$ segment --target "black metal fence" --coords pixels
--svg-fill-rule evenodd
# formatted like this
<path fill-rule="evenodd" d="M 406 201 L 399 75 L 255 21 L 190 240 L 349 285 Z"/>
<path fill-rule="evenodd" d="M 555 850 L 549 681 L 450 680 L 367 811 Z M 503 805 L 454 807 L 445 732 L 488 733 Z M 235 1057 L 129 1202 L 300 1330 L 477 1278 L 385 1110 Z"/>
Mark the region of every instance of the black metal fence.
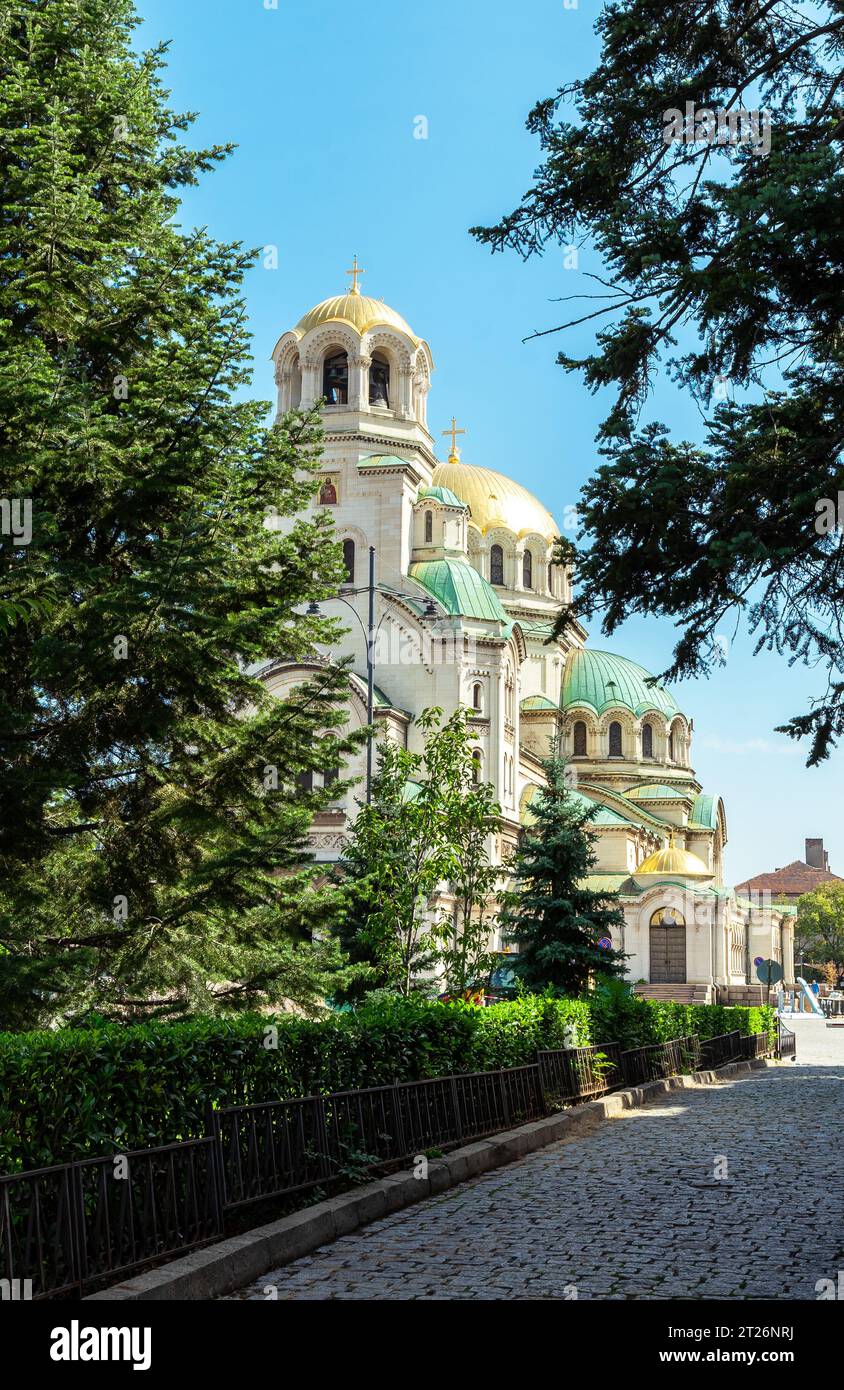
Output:
<path fill-rule="evenodd" d="M 769 1034 L 763 1033 L 741 1036 L 740 1040 L 741 1054 L 742 1058 L 746 1060 L 760 1059 L 769 1055 L 771 1048 Z"/>
<path fill-rule="evenodd" d="M 498 1071 L 466 1074 L 307 1098 L 220 1109 L 209 1113 L 209 1122 L 220 1147 L 224 1208 L 240 1208 L 250 1203 L 304 1191 L 433 1150 L 440 1150 L 545 1116 L 548 1112 L 538 1063 Z"/>
<path fill-rule="evenodd" d="M 703 1069 L 714 1069 L 734 1061 L 742 1059 L 742 1035 L 736 1030 L 731 1032 L 701 1041 L 701 1065 Z"/>
<path fill-rule="evenodd" d="M 593 1098 L 617 1087 L 621 1078 L 620 1048 L 617 1042 L 603 1045 L 578 1047 L 562 1050 L 543 1050 L 536 1053 L 544 1092 L 557 1101 L 572 1101 Z"/>
<path fill-rule="evenodd" d="M 796 1062 L 796 1034 L 782 1023 L 782 1019 L 778 1019 L 777 1056 L 781 1059 L 790 1059 Z"/>
<path fill-rule="evenodd" d="M 620 1058 L 623 1082 L 624 1086 L 639 1086 L 651 1081 L 664 1079 L 683 1070 L 683 1062 L 680 1047 L 680 1039 L 675 1039 L 665 1043 L 650 1045 L 622 1052 Z"/>
<path fill-rule="evenodd" d="M 169 1256 L 189 1252 L 224 1235 L 223 1214 L 219 1199 L 216 1146 L 212 1136 L 140 1151 L 94 1158 L 0 1177 L 0 1268 L 5 1279 L 31 1285 L 31 1297 L 39 1298 L 84 1290 L 138 1270 Z"/>
<path fill-rule="evenodd" d="M 379 1172 L 419 1155 L 435 1153 L 545 1116 L 562 1104 L 586 1100 L 613 1090 L 769 1051 L 766 1034 L 742 1041 L 738 1032 L 701 1043 L 695 1036 L 623 1051 L 617 1043 L 537 1052 L 536 1063 L 489 1072 L 472 1073 L 207 1111 L 205 1138 L 0 1177 L 0 1278 L 32 1284 L 23 1296 L 39 1299 L 88 1291 L 166 1259 L 218 1240 L 226 1233 L 226 1215 L 268 1199 L 288 1198 Z"/>

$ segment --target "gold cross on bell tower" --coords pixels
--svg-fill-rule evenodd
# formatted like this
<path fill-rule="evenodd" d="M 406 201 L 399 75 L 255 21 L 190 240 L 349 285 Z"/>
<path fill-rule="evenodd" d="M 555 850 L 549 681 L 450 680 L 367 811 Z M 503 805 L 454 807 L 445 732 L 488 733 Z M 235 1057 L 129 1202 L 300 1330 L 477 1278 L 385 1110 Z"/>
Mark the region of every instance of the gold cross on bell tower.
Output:
<path fill-rule="evenodd" d="M 452 440 L 451 447 L 451 451 L 448 460 L 449 463 L 460 463 L 460 458 L 456 443 L 457 435 L 465 435 L 467 431 L 456 426 L 456 417 L 452 417 L 451 427 L 442 432 L 443 436 L 450 435 Z"/>
<path fill-rule="evenodd" d="M 352 268 L 348 269 L 345 273 L 353 277 L 353 283 L 349 292 L 354 295 L 360 295 L 360 290 L 358 287 L 358 277 L 366 273 L 364 269 L 360 268 L 358 264 L 357 256 L 355 254 Z"/>

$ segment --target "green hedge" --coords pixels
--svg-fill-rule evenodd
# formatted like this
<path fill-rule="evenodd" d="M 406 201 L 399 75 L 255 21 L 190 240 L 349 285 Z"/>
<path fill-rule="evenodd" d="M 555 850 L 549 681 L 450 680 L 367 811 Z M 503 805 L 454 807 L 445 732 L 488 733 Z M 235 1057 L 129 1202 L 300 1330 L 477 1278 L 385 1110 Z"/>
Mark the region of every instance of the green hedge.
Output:
<path fill-rule="evenodd" d="M 668 1001 L 644 1000 L 622 989 L 609 987 L 591 997 L 591 1028 L 594 1041 L 621 1040 L 625 1047 L 638 1047 L 696 1033 L 702 1040 L 737 1030 L 744 1034 L 767 1032 L 773 1043 L 776 1035 L 775 1011 L 768 1007 L 748 1007 L 712 1005 L 685 1005 Z"/>
<path fill-rule="evenodd" d="M 628 1048 L 695 1031 L 706 1037 L 735 1028 L 754 1033 L 771 1025 L 765 1010 L 693 1007 L 647 1002 L 613 990 L 576 1001 L 530 996 L 482 1010 L 465 1005 L 383 998 L 353 1013 L 333 1015 L 317 1021 L 284 1016 L 272 1018 L 254 1016 L 92 1030 L 0 1034 L 0 1172 L 11 1172 L 96 1154 L 150 1146 L 203 1134 L 206 1102 L 236 1104 L 521 1064 L 533 1060 L 536 1049 L 617 1040 Z M 275 1026 L 277 1039 L 266 1033 Z"/>

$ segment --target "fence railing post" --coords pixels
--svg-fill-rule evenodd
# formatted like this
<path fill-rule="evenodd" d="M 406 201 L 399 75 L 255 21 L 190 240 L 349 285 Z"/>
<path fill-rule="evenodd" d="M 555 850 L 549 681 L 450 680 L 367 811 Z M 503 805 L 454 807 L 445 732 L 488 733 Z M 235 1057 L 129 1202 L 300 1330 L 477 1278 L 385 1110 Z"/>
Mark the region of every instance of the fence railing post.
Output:
<path fill-rule="evenodd" d="M 219 1111 L 215 1110 L 210 1100 L 205 1103 L 204 1124 L 205 1136 L 212 1139 L 211 1152 L 211 1167 L 215 1198 L 216 1215 L 220 1229 L 223 1230 L 223 1220 L 227 1198 L 227 1188 Z"/>
<path fill-rule="evenodd" d="M 535 1055 L 535 1061 L 538 1069 L 540 1089 L 543 1096 L 543 1104 L 546 1091 L 551 1089 L 546 1084 L 545 1068 L 543 1062 L 541 1050 L 536 1050 Z"/>
<path fill-rule="evenodd" d="M 534 1087 L 534 1098 L 538 1111 L 543 1115 L 551 1114 L 551 1110 L 546 1099 L 546 1095 L 542 1077 L 541 1067 L 537 1064 L 535 1074 L 532 1070 L 531 1075 Z"/>
<path fill-rule="evenodd" d="M 399 1081 L 395 1077 L 391 1091 L 393 1110 L 393 1120 L 398 1154 L 403 1157 L 408 1151 L 401 1106 L 400 1085 Z"/>
<path fill-rule="evenodd" d="M 313 1097 L 312 1107 L 313 1111 L 315 1140 L 321 1175 L 324 1179 L 331 1176 L 331 1159 L 326 1112 L 326 1097 L 319 1095 Z M 337 1116 L 335 1111 L 335 1124 L 338 1124 Z"/>
<path fill-rule="evenodd" d="M 76 1162 L 72 1162 L 67 1177 L 66 1189 L 68 1206 L 68 1231 L 71 1248 L 69 1266 L 73 1275 L 73 1280 L 78 1286 L 80 1297 L 84 1296 L 87 1271 L 87 1244 L 86 1240 L 84 1194 L 80 1165 Z"/>
<path fill-rule="evenodd" d="M 451 1101 L 455 1132 L 458 1142 L 462 1143 L 464 1134 L 464 1131 L 460 1106 L 460 1096 L 456 1076 L 452 1075 L 449 1077 Z"/>
<path fill-rule="evenodd" d="M 502 1114 L 505 1123 L 505 1127 L 509 1127 L 511 1120 L 511 1109 L 507 1087 L 506 1076 L 503 1070 L 499 1074 L 499 1087 L 501 1100 Z"/>

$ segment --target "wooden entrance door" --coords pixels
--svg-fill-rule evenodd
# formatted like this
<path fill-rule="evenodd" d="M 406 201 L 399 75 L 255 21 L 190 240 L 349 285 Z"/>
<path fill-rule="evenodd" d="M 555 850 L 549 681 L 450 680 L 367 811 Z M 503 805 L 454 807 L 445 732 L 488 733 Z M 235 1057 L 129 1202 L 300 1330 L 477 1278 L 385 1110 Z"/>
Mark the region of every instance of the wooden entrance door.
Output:
<path fill-rule="evenodd" d="M 686 926 L 676 925 L 652 925 L 650 927 L 650 982 L 662 984 L 686 983 Z"/>

